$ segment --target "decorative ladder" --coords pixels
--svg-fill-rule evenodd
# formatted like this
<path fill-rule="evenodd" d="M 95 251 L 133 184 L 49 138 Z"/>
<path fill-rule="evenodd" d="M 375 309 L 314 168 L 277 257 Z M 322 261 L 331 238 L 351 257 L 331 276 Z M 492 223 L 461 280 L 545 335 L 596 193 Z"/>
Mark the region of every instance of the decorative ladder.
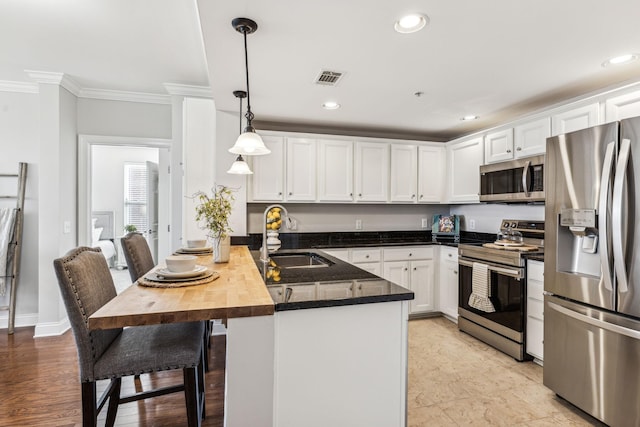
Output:
<path fill-rule="evenodd" d="M 9 310 L 8 323 L 8 334 L 14 334 L 17 286 L 19 281 L 23 226 L 25 193 L 27 174 L 27 163 L 20 162 L 18 174 L 0 174 L 0 178 L 17 178 L 18 182 L 18 190 L 16 195 L 0 195 L 0 199 L 17 199 L 15 210 L 15 217 L 14 222 L 13 235 L 10 241 L 7 256 L 7 267 L 6 272 L 0 272 L 2 278 L 9 279 L 10 293 L 8 306 L 0 306 L 0 310 Z"/>

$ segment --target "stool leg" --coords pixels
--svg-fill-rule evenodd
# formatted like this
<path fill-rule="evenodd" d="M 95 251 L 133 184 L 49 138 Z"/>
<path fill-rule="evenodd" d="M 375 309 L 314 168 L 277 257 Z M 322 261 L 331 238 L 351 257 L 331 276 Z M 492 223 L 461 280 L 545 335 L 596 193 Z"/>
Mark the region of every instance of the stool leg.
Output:
<path fill-rule="evenodd" d="M 83 427 L 95 427 L 97 424 L 96 387 L 96 382 L 81 382 L 82 408 Z"/>
<path fill-rule="evenodd" d="M 200 427 L 200 422 L 198 406 L 198 378 L 197 367 L 192 368 L 184 368 L 183 370 L 185 399 L 187 412 L 187 421 L 189 427 Z"/>

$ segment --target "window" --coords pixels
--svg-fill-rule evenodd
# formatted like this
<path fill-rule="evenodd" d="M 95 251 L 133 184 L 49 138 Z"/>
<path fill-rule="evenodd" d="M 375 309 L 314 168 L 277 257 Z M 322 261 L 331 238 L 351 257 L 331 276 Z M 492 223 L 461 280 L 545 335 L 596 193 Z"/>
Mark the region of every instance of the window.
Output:
<path fill-rule="evenodd" d="M 139 232 L 145 232 L 148 230 L 147 217 L 147 169 L 145 163 L 125 163 L 124 168 L 124 222 L 125 226 L 130 224 L 135 226 Z"/>

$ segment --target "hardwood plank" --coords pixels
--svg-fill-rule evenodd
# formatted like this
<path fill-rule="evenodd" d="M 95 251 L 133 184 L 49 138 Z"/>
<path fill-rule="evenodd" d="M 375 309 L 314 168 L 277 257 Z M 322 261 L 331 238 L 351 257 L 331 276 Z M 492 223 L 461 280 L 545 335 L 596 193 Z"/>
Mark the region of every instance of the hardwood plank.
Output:
<path fill-rule="evenodd" d="M 129 287 L 89 317 L 89 329 L 106 329 L 132 326 L 225 318 L 271 315 L 274 313 L 274 304 L 247 247 L 243 246 L 232 246 L 229 263 L 214 264 L 211 256 L 201 259 L 200 264 L 220 273 L 220 277 L 212 282 L 200 285 L 176 288 L 156 288 L 146 287 L 135 284 Z"/>
<path fill-rule="evenodd" d="M 14 335 L 7 335 L 5 330 L 0 330 L 0 426 L 23 426 L 52 427 L 81 426 L 81 399 L 76 346 L 72 332 L 68 331 L 62 336 L 33 339 L 34 328 L 17 328 Z M 173 394 L 119 406 L 115 426 L 158 426 L 165 427 L 184 426 L 186 421 L 184 393 Z M 219 427 L 223 425 L 226 340 L 224 336 L 213 337 L 210 358 L 210 371 L 206 373 L 206 406 L 207 416 L 202 425 L 206 427 Z M 137 385 L 131 376 L 123 379 L 122 394 L 130 394 L 140 386 L 145 389 L 174 384 L 182 382 L 182 370 L 142 375 Z M 101 381 L 98 385 L 98 395 L 107 386 L 108 381 Z M 104 425 L 106 407 L 99 416 L 99 425 Z"/>

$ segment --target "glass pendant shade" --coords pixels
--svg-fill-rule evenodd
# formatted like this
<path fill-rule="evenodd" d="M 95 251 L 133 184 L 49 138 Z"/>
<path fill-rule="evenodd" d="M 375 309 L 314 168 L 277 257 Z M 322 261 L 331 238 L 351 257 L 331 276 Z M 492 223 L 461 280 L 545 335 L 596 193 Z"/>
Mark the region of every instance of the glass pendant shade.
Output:
<path fill-rule="evenodd" d="M 251 128 L 247 127 L 242 134 L 239 135 L 233 147 L 228 150 L 230 153 L 242 155 L 264 155 L 272 153 L 265 145 L 261 137 Z"/>
<path fill-rule="evenodd" d="M 227 173 L 231 174 L 246 175 L 253 174 L 248 165 L 244 160 L 240 154 L 233 163 Z"/>

